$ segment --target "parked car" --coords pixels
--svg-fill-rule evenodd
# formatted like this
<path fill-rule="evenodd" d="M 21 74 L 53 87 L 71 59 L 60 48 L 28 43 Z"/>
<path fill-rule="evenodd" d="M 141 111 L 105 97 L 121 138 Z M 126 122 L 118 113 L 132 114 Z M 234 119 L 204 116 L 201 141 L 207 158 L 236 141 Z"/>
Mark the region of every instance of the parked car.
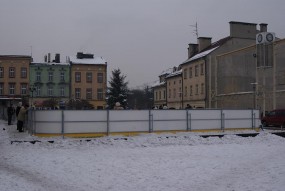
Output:
<path fill-rule="evenodd" d="M 261 122 L 263 125 L 264 126 L 281 126 L 285 127 L 285 109 L 277 109 L 272 111 L 271 111 L 268 113 L 263 117 L 262 116 Z"/>

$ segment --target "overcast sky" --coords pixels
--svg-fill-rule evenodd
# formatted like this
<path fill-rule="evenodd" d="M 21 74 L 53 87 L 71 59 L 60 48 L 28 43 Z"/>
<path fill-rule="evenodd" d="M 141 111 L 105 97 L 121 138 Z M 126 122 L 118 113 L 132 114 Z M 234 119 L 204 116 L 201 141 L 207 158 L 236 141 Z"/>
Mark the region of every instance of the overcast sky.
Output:
<path fill-rule="evenodd" d="M 30 55 L 32 46 L 32 55 L 35 62 L 43 62 L 45 53 L 61 53 L 61 62 L 68 56 L 74 56 L 79 51 L 104 57 L 108 63 L 108 77 L 111 77 L 111 70 L 120 68 L 131 88 L 155 81 L 163 70 L 180 64 L 187 59 L 187 48 L 189 43 L 197 43 L 196 37 L 193 32 L 194 28 L 190 26 L 198 22 L 198 32 L 200 37 L 212 37 L 212 42 L 216 41 L 229 35 L 229 21 L 247 22 L 259 24 L 268 23 L 268 31 L 273 32 L 280 38 L 285 38 L 285 14 L 284 10 L 285 0 L 0 0 L 0 55 L 11 54 Z"/>

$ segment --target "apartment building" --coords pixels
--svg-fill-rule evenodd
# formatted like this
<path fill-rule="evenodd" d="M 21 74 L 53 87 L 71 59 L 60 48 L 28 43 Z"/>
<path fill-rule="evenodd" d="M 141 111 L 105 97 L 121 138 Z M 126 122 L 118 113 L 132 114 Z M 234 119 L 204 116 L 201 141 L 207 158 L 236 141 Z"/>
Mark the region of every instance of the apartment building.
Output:
<path fill-rule="evenodd" d="M 167 105 L 167 100 L 166 83 L 166 76 L 167 76 L 173 72 L 173 68 L 170 68 L 162 72 L 159 76 L 159 80 L 157 81 L 152 85 L 153 93 L 154 107 L 158 108 L 162 108 L 162 107 Z"/>
<path fill-rule="evenodd" d="M 173 109 L 182 109 L 183 107 L 183 95 L 182 86 L 183 88 L 182 79 L 182 72 L 181 67 L 174 67 L 173 72 L 165 77 L 166 81 L 167 100 L 167 107 Z"/>
<path fill-rule="evenodd" d="M 70 67 L 71 86 L 70 89 L 70 98 L 75 99 L 86 100 L 93 105 L 95 109 L 106 109 L 106 102 L 105 97 L 106 99 L 107 83 L 107 62 L 101 57 L 96 57 L 92 54 L 85 54 L 79 51 L 76 56 L 69 57 Z"/>
<path fill-rule="evenodd" d="M 46 100 L 53 99 L 57 102 L 56 107 L 65 108 L 65 103 L 69 100 L 70 88 L 69 84 L 70 80 L 70 64 L 66 62 L 60 62 L 60 55 L 58 54 L 55 55 L 55 59 L 51 61 L 50 58 L 50 52 L 49 54 L 49 60 L 45 59 L 45 62 L 41 63 L 33 62 L 30 65 L 30 86 L 31 94 L 30 101 L 34 107 L 38 108 L 43 107 L 43 102 Z"/>
<path fill-rule="evenodd" d="M 28 99 L 29 95 L 29 65 L 32 59 L 31 56 L 19 55 L 0 55 L 0 100 L 2 101 L 2 105 L 6 105 L 11 103 L 15 104 L 20 101 L 25 101 Z"/>

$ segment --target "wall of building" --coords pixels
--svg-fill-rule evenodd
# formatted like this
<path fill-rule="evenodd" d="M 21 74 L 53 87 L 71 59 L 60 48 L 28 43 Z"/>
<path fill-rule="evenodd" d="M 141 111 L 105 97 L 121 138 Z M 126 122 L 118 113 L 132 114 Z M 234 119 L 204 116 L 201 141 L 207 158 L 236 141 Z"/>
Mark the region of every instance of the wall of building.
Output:
<path fill-rule="evenodd" d="M 70 86 L 69 88 L 70 76 L 70 69 L 69 64 L 65 63 L 61 64 L 49 63 L 31 63 L 30 68 L 30 87 L 33 88 L 33 100 L 31 100 L 36 107 L 40 107 L 43 101 L 52 98 L 57 100 L 58 102 L 63 101 L 67 101 L 69 98 Z M 40 79 L 41 80 L 37 79 L 37 75 L 38 71 L 40 74 Z M 52 74 L 52 79 L 53 80 L 49 79 L 49 75 L 50 71 Z M 61 90 L 61 88 L 64 88 L 64 95 L 62 95 Z M 65 74 L 64 75 L 64 79 L 61 79 L 61 73 Z M 49 93 L 49 88 L 53 89 L 52 90 L 52 94 Z"/>
<path fill-rule="evenodd" d="M 9 97 L 13 98 L 17 98 L 28 97 L 29 95 L 29 75 L 30 71 L 29 69 L 29 65 L 31 61 L 31 57 L 29 56 L 18 56 L 14 55 L 16 56 L 0 56 L 0 67 L 1 71 L 0 82 L 1 88 L 0 93 L 0 97 L 5 98 Z M 9 74 L 9 68 L 13 68 L 14 70 L 14 75 L 12 78 Z M 14 91 L 11 95 L 10 88 L 10 84 L 13 84 L 14 88 Z M 26 89 L 25 91 L 22 91 L 21 85 L 25 85 Z M 26 70 L 25 75 L 22 74 L 22 70 Z"/>
<path fill-rule="evenodd" d="M 183 108 L 185 108 L 187 104 L 189 104 L 193 107 L 201 108 L 205 108 L 206 89 L 205 82 L 206 78 L 205 67 L 205 60 L 202 58 L 192 62 L 182 65 L 183 75 Z"/>
<path fill-rule="evenodd" d="M 95 108 L 101 108 L 101 109 L 105 108 L 106 104 L 105 98 L 106 94 L 107 82 L 107 65 L 99 64 L 72 64 L 71 67 L 71 96 L 69 96 L 73 99 L 77 99 L 75 90 L 78 88 L 81 90 L 81 95 L 79 99 L 81 99 L 88 100 L 94 107 Z M 76 72 L 80 72 L 81 76 L 81 80 L 80 82 L 76 82 L 75 80 L 75 76 Z M 92 97 L 91 99 L 87 99 L 86 90 L 88 89 L 92 89 Z M 97 77 L 98 73 L 102 73 L 103 75 L 102 83 L 98 83 Z M 88 73 L 92 73 L 92 80 L 89 82 L 87 82 L 86 75 Z M 98 89 L 102 89 L 102 98 L 98 100 L 97 92 L 98 94 Z"/>
<path fill-rule="evenodd" d="M 167 99 L 166 85 L 164 84 L 161 85 L 153 87 L 154 102 L 154 106 L 158 108 L 161 106 L 167 105 L 166 101 Z"/>
<path fill-rule="evenodd" d="M 168 108 L 181 109 L 183 108 L 183 102 L 182 79 L 182 74 L 168 78 L 167 79 L 166 81 L 167 85 L 167 104 Z"/>

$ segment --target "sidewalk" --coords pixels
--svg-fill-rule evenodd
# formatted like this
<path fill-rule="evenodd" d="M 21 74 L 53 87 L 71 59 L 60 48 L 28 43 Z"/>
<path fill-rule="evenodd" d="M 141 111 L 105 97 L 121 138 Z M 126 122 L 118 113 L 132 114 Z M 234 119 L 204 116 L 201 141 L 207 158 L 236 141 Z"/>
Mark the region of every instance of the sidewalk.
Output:
<path fill-rule="evenodd" d="M 34 137 L 29 135 L 27 131 L 23 132 L 20 133 L 17 129 L 16 121 L 12 122 L 12 125 L 8 125 L 7 121 L 1 120 L 0 121 L 0 140 L 1 142 L 6 141 L 10 142 L 11 141 L 27 141 L 34 140 Z"/>

